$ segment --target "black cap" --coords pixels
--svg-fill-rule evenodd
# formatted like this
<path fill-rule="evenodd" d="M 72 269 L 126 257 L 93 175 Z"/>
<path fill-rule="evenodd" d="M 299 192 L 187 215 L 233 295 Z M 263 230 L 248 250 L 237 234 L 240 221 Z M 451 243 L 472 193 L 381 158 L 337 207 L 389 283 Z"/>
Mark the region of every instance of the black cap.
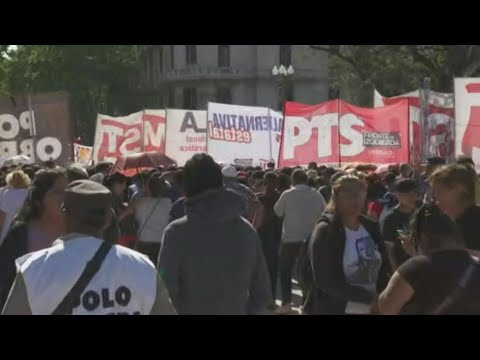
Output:
<path fill-rule="evenodd" d="M 446 163 L 446 162 L 445 158 L 439 157 L 432 157 L 427 159 L 427 164 L 430 165 L 445 165 Z"/>
<path fill-rule="evenodd" d="M 410 192 L 418 190 L 417 189 L 417 185 L 415 181 L 411 179 L 402 179 L 395 182 L 392 188 L 394 192 L 402 193 L 406 193 Z"/>
<path fill-rule="evenodd" d="M 78 180 L 69 184 L 65 191 L 65 195 L 63 207 L 69 215 L 73 216 L 83 223 L 94 224 L 100 223 L 112 208 L 112 193 L 104 186 L 96 182 L 89 180 Z"/>

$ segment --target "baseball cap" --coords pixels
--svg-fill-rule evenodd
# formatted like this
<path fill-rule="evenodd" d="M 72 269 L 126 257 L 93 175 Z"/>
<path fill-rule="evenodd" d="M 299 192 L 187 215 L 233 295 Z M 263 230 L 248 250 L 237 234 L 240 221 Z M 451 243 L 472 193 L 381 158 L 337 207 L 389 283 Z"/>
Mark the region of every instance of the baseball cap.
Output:
<path fill-rule="evenodd" d="M 236 178 L 237 176 L 237 172 L 236 168 L 232 165 L 227 165 L 222 168 L 222 175 L 227 178 Z"/>
<path fill-rule="evenodd" d="M 112 193 L 104 186 L 96 182 L 89 180 L 77 180 L 69 184 L 66 189 L 64 199 L 63 208 L 69 215 L 73 216 L 83 223 L 99 226 L 105 219 L 105 218 L 112 207 Z"/>

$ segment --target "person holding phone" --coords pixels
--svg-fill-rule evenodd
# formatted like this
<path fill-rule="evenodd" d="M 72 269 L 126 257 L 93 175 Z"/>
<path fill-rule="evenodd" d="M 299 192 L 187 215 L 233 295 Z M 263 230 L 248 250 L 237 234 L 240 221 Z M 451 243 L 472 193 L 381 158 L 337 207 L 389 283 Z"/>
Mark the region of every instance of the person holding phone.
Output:
<path fill-rule="evenodd" d="M 398 200 L 398 204 L 391 213 L 386 216 L 382 230 L 382 235 L 388 249 L 393 269 L 395 269 L 411 257 L 405 251 L 400 241 L 400 236 L 404 237 L 408 234 L 412 216 L 417 207 L 418 198 L 417 183 L 411 179 L 402 179 L 395 182 L 392 188 L 393 194 Z"/>

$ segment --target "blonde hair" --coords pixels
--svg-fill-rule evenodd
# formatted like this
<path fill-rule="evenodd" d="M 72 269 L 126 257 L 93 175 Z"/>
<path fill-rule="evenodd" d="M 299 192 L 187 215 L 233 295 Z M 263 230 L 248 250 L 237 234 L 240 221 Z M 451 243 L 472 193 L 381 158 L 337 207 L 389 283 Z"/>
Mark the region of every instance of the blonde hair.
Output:
<path fill-rule="evenodd" d="M 364 173 L 353 173 L 351 174 L 344 175 L 335 180 L 331 187 L 332 195 L 330 200 L 327 206 L 327 211 L 332 213 L 336 213 L 336 200 L 338 195 L 340 191 L 344 190 L 348 186 L 355 185 L 361 188 L 366 191 L 368 186 L 364 178 Z"/>
<path fill-rule="evenodd" d="M 26 174 L 21 170 L 15 170 L 7 175 L 6 180 L 7 185 L 15 189 L 28 188 L 30 185 L 30 179 L 27 174 Z"/>

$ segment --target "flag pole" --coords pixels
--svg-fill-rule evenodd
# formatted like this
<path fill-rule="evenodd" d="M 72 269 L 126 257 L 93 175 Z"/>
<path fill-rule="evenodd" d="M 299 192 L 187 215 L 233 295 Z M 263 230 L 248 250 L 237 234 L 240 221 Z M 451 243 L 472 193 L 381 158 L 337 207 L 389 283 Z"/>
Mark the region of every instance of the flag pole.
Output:
<path fill-rule="evenodd" d="M 32 138 L 32 148 L 33 146 L 32 153 L 32 158 L 33 162 L 36 162 L 36 125 L 33 111 L 32 107 L 31 94 L 30 91 L 27 96 L 27 101 L 29 114 L 30 124 L 30 135 Z"/>

